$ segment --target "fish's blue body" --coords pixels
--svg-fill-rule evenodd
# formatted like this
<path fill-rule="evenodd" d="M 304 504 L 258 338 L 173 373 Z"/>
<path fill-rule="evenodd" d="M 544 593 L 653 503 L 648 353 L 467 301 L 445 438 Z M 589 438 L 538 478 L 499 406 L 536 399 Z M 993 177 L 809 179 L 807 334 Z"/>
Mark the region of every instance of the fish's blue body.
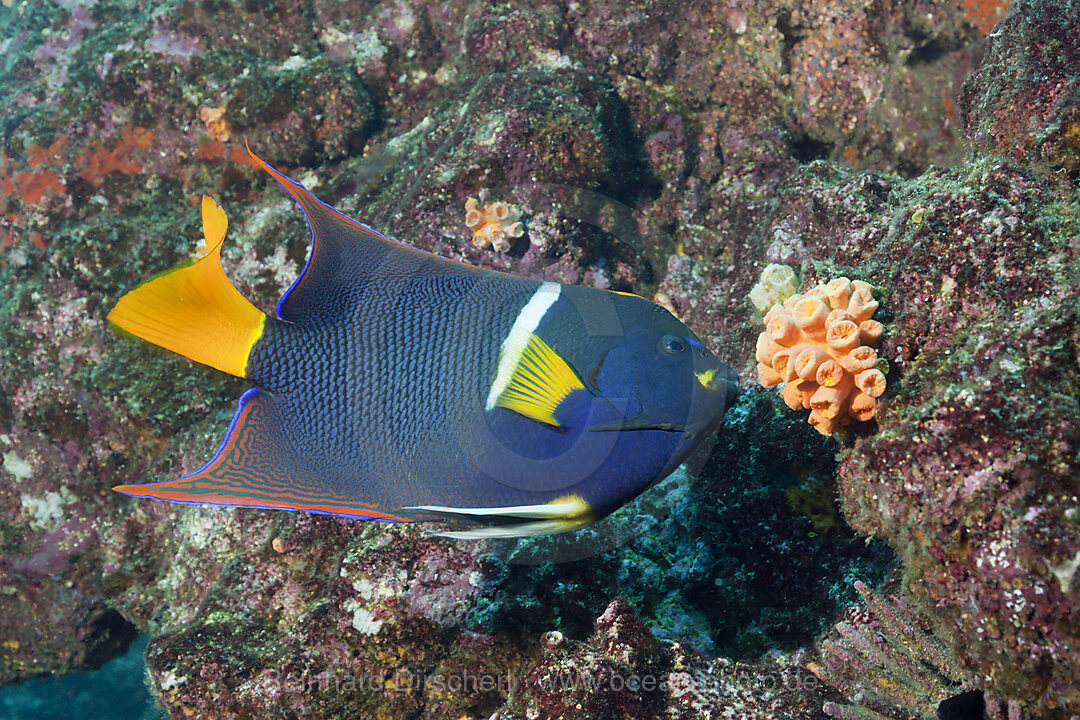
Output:
<path fill-rule="evenodd" d="M 534 534 L 576 528 L 606 515 L 673 470 L 718 423 L 736 390 L 736 373 L 718 361 L 689 329 L 661 307 L 636 296 L 512 276 L 451 261 L 391 240 L 322 203 L 297 183 L 264 165 L 303 208 L 311 225 L 314 248 L 306 269 L 278 304 L 276 317 L 212 308 L 207 312 L 224 325 L 241 315 L 218 345 L 236 344 L 206 362 L 251 379 L 257 388 L 246 393 L 221 449 L 203 469 L 181 479 L 117 488 L 126 494 L 177 501 L 304 510 L 362 518 L 403 521 L 453 519 L 478 527 L 454 534 L 466 537 Z M 147 303 L 164 316 L 192 309 L 169 307 L 169 293 L 196 293 L 198 265 L 208 258 L 142 285 L 123 298 L 109 319 L 139 335 Z M 198 344 L 147 338 L 200 360 Z M 213 276 L 222 298 L 230 292 Z"/>

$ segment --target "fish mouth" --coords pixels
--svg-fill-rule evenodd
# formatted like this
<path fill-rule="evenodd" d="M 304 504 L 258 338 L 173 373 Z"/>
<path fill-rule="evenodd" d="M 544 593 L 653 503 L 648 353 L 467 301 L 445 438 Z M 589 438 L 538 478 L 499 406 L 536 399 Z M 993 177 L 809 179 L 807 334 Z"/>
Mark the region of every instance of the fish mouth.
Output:
<path fill-rule="evenodd" d="M 595 432 L 639 431 L 648 430 L 681 433 L 686 431 L 686 426 L 681 424 L 650 421 L 644 418 L 629 418 L 602 423 L 589 427 L 588 431 Z"/>

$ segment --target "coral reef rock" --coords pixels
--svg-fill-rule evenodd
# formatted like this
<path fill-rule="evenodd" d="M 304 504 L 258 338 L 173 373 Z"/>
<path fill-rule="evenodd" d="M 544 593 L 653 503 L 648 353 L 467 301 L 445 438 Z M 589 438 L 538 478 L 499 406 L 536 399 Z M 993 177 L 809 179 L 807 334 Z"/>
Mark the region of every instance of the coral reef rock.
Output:
<path fill-rule="evenodd" d="M 704 717 L 730 717 L 748 720 L 825 719 L 822 707 L 833 692 L 793 658 L 778 657 L 762 663 L 734 663 L 724 659 L 706 660 L 678 642 L 669 646 L 658 644 L 625 601 L 614 600 L 595 622 L 595 632 L 587 641 L 570 642 L 556 633 L 545 635 L 535 663 L 525 670 L 506 703 L 491 720 L 526 720 L 530 718 L 567 718 L 604 717 L 616 720 L 691 720 Z"/>
<path fill-rule="evenodd" d="M 821 706 L 844 698 L 812 684 L 797 653 L 833 622 L 857 578 L 874 585 L 894 552 L 907 600 L 963 671 L 980 678 L 981 690 L 1037 719 L 1080 714 L 1080 309 L 1080 201 L 1076 192 L 1080 1 L 1017 0 L 988 37 L 1005 0 L 865 0 L 526 2 L 482 6 L 468 1 L 18 2 L 0 9 L 0 96 L 0 504 L 0 683 L 99 665 L 148 632 L 147 676 L 173 717 L 526 717 L 544 710 L 556 717 L 822 717 Z M 107 488 L 191 472 L 218 446 L 244 383 L 114 335 L 103 316 L 132 284 L 185 259 L 199 236 L 197 198 L 211 193 L 229 213 L 231 243 L 222 260 L 240 290 L 268 312 L 303 266 L 310 233 L 287 199 L 248 163 L 243 142 L 357 219 L 425 250 L 522 275 L 638 293 L 662 300 L 750 382 L 761 318 L 746 297 L 768 263 L 791 265 L 807 289 L 838 277 L 858 278 L 878 289 L 890 383 L 870 420 L 826 439 L 786 409 L 774 392 L 749 389 L 729 413 L 712 450 L 608 523 L 575 537 L 524 543 L 454 543 L 408 528 L 289 513 L 132 502 Z M 483 192 L 521 209 L 530 238 L 498 253 L 474 245 L 461 208 Z M 592 679 L 648 674 L 669 680 L 665 689 L 611 687 L 570 704 L 541 681 L 562 668 Z M 626 592 L 641 614 L 610 602 Z M 804 690 L 775 695 L 790 678 Z"/>

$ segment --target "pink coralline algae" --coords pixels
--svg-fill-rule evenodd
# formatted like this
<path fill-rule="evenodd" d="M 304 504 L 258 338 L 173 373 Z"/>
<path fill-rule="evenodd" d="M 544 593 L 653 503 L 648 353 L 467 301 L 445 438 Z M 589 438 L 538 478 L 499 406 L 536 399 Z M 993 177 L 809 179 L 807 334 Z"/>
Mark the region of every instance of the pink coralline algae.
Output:
<path fill-rule="evenodd" d="M 1018 160 L 1053 179 L 1075 182 L 1080 175 L 1080 109 L 1076 99 L 1080 89 L 1080 79 L 1075 71 L 1080 63 L 1080 30 L 1075 21 L 1075 7 L 1071 2 L 1057 7 L 1040 7 L 1036 10 L 1009 13 L 993 34 L 985 60 L 965 85 L 960 105 L 965 135 L 973 145 L 994 150 Z"/>
<path fill-rule="evenodd" d="M 707 660 L 682 643 L 659 644 L 626 601 L 615 599 L 595 621 L 595 632 L 586 641 L 570 641 L 555 631 L 544 636 L 534 664 L 523 671 L 507 703 L 492 716 L 490 720 L 530 720 L 536 718 L 583 718 L 602 717 L 614 720 L 698 720 L 709 717 L 748 720 L 826 719 L 821 709 L 826 700 L 836 695 L 794 657 L 778 657 L 759 663 L 737 663 L 722 659 Z"/>
<path fill-rule="evenodd" d="M 868 284 L 841 277 L 816 287 L 805 294 L 796 294 L 770 309 L 764 319 L 766 330 L 759 335 L 756 352 L 760 382 L 765 387 L 786 383 L 781 395 L 792 410 L 811 409 L 808 422 L 824 435 L 831 435 L 838 425 L 847 425 L 851 419 L 865 421 L 874 417 L 876 401 L 885 391 L 886 380 L 878 365 L 877 347 L 881 344 L 883 325 L 871 317 L 879 306 Z"/>

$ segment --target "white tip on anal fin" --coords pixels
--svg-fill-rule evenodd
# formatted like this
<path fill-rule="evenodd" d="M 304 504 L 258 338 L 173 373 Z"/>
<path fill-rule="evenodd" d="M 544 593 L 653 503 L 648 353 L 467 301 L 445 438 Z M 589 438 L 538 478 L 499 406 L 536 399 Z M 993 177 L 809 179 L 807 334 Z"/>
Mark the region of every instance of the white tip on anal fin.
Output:
<path fill-rule="evenodd" d="M 586 518 L 547 520 L 495 526 L 490 526 L 460 531 L 428 532 L 430 536 L 460 539 L 518 538 L 560 533 L 579 529 L 593 523 L 591 516 Z"/>

